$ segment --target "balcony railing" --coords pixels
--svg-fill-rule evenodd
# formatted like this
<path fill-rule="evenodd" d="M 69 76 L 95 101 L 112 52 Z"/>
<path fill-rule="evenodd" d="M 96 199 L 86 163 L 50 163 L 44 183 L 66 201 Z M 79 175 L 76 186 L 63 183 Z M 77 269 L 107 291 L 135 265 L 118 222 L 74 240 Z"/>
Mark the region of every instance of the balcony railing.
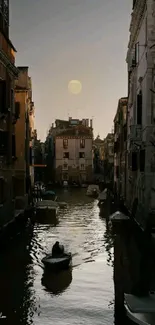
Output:
<path fill-rule="evenodd" d="M 130 136 L 129 134 L 130 141 L 142 141 L 142 126 L 140 125 L 131 125 L 130 128 Z"/>

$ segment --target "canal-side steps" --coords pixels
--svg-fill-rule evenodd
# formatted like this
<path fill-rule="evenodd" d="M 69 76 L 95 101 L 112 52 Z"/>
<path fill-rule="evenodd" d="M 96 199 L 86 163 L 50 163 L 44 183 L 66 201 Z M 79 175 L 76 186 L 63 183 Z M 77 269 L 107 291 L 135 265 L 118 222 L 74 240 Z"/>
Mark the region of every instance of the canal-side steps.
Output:
<path fill-rule="evenodd" d="M 155 325 L 155 294 L 149 294 L 148 296 L 144 297 L 139 297 L 129 294 L 125 294 L 124 296 L 126 313 L 128 318 L 133 322 L 136 324 L 141 325 Z"/>

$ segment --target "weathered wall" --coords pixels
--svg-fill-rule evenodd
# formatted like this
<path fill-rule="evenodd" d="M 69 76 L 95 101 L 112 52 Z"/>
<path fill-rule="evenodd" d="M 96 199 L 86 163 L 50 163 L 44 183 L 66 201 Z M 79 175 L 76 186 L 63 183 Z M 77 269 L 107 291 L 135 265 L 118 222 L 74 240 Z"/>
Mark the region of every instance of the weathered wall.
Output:
<path fill-rule="evenodd" d="M 61 138 L 56 138 L 56 151 L 55 155 L 56 159 L 56 180 L 60 179 L 64 179 L 63 174 L 68 174 L 68 178 L 73 181 L 91 181 L 92 177 L 93 160 L 92 157 L 92 138 L 85 138 L 85 148 L 80 148 L 80 138 L 72 138 L 68 139 L 68 148 L 66 149 L 63 148 L 63 139 Z M 63 156 L 65 152 L 69 152 L 69 159 L 67 158 L 63 158 Z M 83 152 L 85 157 L 86 158 L 79 158 L 79 152 Z M 64 168 L 65 163 L 67 166 L 67 168 Z"/>

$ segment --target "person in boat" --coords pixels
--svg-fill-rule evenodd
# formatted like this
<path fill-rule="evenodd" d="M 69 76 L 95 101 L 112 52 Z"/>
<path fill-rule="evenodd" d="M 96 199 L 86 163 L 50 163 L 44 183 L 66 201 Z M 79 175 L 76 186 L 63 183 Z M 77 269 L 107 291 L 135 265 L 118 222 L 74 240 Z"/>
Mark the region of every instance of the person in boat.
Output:
<path fill-rule="evenodd" d="M 64 254 L 64 246 L 59 244 L 59 243 L 57 240 L 56 243 L 53 245 L 52 250 L 52 256 L 54 257 L 59 256 L 63 254 Z"/>

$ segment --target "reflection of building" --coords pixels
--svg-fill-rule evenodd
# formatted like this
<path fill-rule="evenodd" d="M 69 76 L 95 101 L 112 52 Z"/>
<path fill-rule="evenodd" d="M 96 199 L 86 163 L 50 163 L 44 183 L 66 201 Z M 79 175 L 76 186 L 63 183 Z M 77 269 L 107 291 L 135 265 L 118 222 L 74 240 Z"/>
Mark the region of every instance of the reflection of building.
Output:
<path fill-rule="evenodd" d="M 15 113 L 16 113 L 15 117 L 17 121 L 15 128 L 16 140 L 16 153 L 17 159 L 15 163 L 15 176 L 13 184 L 14 190 L 14 196 L 22 196 L 29 192 L 26 188 L 26 179 L 30 176 L 32 185 L 34 181 L 33 170 L 32 164 L 33 164 L 32 158 L 33 156 L 33 150 L 32 146 L 34 125 L 34 105 L 32 101 L 32 91 L 31 80 L 28 74 L 28 67 L 18 67 L 19 73 L 18 80 L 16 81 L 15 98 Z"/>
<path fill-rule="evenodd" d="M 18 235 L 19 239 L 16 239 L 16 245 L 10 245 L 10 249 L 6 250 L 5 254 L 1 254 L 1 265 L 0 288 L 1 293 L 0 298 L 0 303 L 1 315 L 5 315 L 6 324 L 27 324 L 26 320 L 29 316 L 35 306 L 35 299 L 33 291 L 31 290 L 33 285 L 34 280 L 34 276 L 32 276 L 30 268 L 27 266 L 32 263 L 31 250 L 31 246 L 33 235 L 33 229 L 32 225 L 25 229 L 24 238 L 22 234 Z M 19 255 L 21 259 L 21 263 L 19 263 Z M 3 325 L 3 319 L 1 318 L 1 322 Z M 18 282 L 18 286 L 14 285 Z M 15 232 L 17 234 L 19 230 Z"/>
<path fill-rule="evenodd" d="M 14 124 L 15 111 L 14 100 L 14 85 L 15 79 L 18 75 L 18 71 L 15 65 L 15 54 L 16 50 L 9 39 L 9 0 L 1 0 L 0 3 L 0 69 L 0 226 L 8 221 L 13 218 L 14 214 L 14 207 L 12 187 L 12 177 L 14 174 L 14 164 L 16 157 L 15 139 Z"/>
<path fill-rule="evenodd" d="M 126 156 L 127 136 L 127 97 L 119 99 L 117 111 L 114 120 L 114 141 L 115 139 L 114 146 L 114 182 L 115 190 L 118 196 L 125 198 L 125 192 L 126 172 Z"/>
<path fill-rule="evenodd" d="M 82 121 L 70 119 L 69 121 L 70 125 L 67 129 L 58 133 L 55 138 L 55 155 L 56 177 L 56 181 L 60 183 L 65 180 L 72 182 L 82 183 L 87 182 L 91 182 L 92 178 L 93 164 L 92 151 L 93 141 L 92 122 L 89 127 L 89 120 L 84 120 Z"/>
<path fill-rule="evenodd" d="M 134 1 L 132 17 L 130 27 L 130 39 L 129 41 L 127 57 L 129 81 L 128 87 L 129 91 L 128 110 L 128 157 L 127 180 L 127 204 L 130 210 L 135 206 L 134 202 L 138 202 L 136 204 L 138 208 L 136 217 L 139 218 L 139 222 L 142 223 L 147 220 L 148 215 L 155 212 L 155 128 L 155 69 L 154 65 L 155 55 L 155 32 L 155 18 L 153 13 L 155 12 L 155 2 L 138 0 Z"/>

